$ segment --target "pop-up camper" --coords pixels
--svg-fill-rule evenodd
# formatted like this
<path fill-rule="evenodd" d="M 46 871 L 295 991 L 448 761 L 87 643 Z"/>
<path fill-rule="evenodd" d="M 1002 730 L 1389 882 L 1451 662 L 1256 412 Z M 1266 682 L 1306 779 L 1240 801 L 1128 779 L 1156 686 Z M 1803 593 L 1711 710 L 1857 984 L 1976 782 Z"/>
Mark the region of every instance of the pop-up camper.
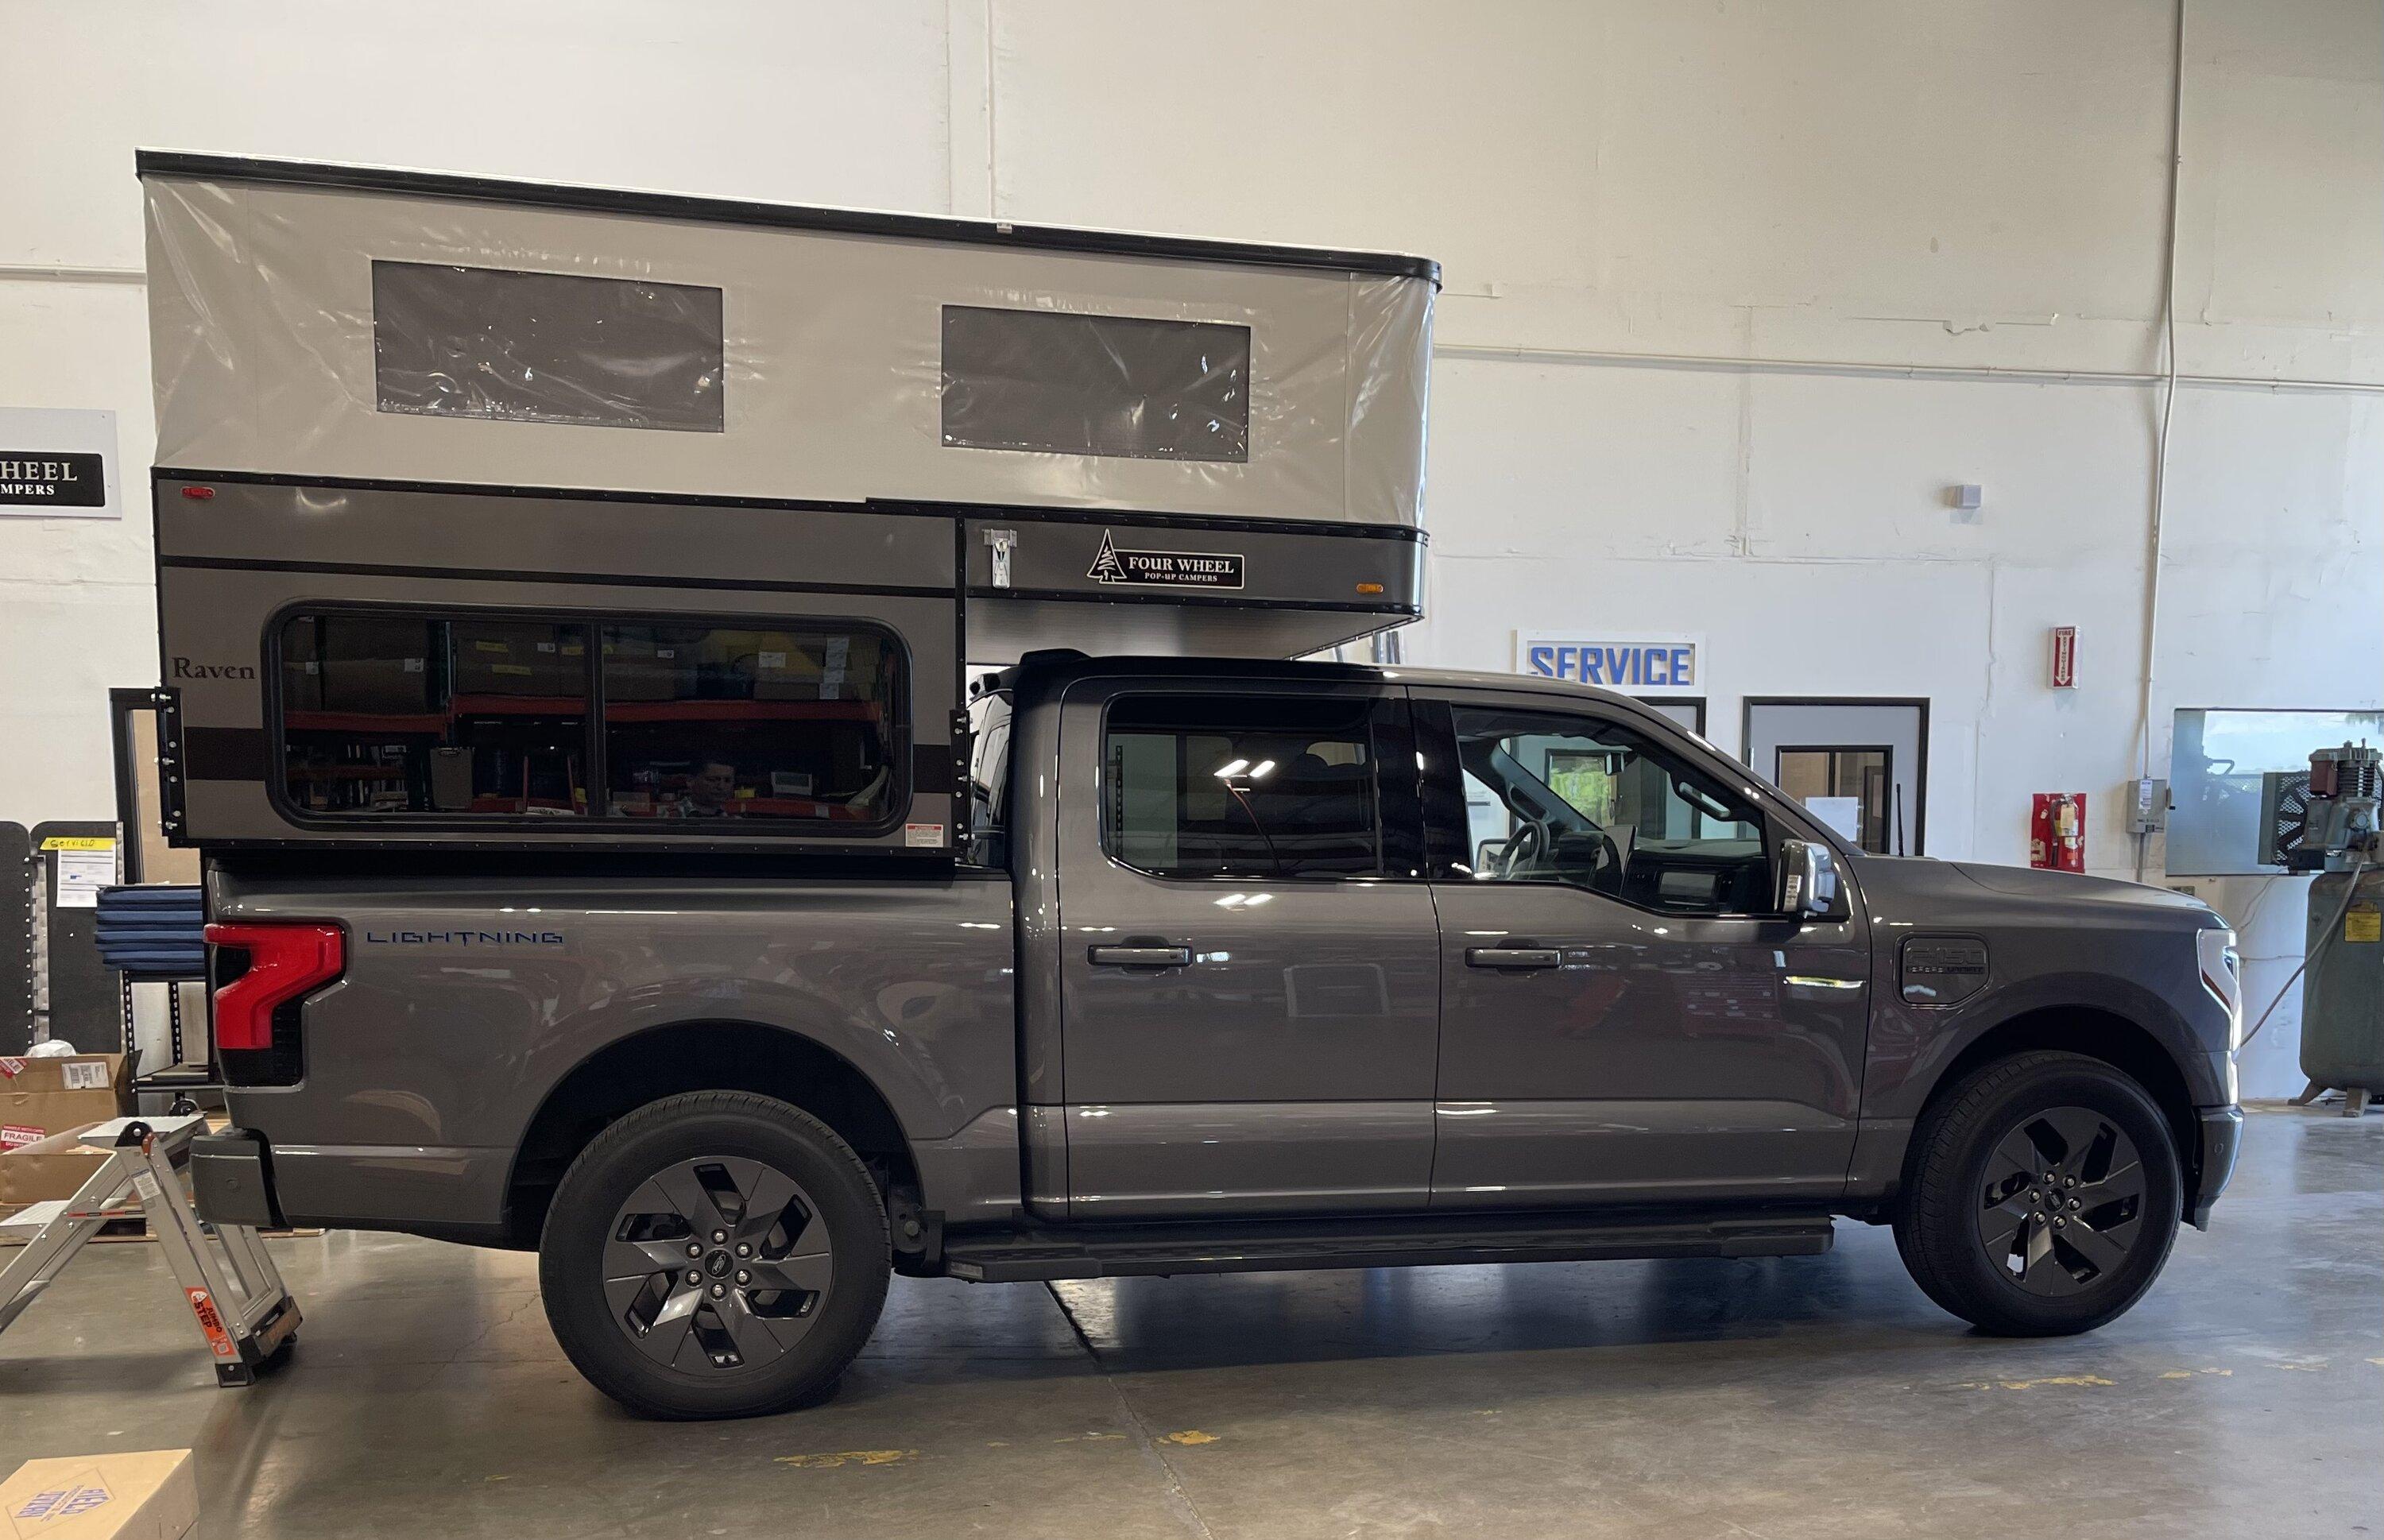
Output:
<path fill-rule="evenodd" d="M 838 211 L 329 166 L 143 154 L 158 452 L 154 487 L 170 834 L 219 849 L 334 840 L 391 844 L 878 848 L 950 854 L 965 826 L 965 673 L 1039 649 L 1290 658 L 1371 635 L 1420 614 L 1425 409 L 1434 265 L 1409 257 Z"/>

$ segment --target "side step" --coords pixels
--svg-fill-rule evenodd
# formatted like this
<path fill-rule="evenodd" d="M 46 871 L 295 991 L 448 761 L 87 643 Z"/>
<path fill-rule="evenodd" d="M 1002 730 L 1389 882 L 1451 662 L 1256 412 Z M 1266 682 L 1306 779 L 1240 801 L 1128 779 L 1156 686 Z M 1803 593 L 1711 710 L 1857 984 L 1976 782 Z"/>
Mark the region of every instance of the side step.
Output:
<path fill-rule="evenodd" d="M 1827 1214 L 1764 1214 L 1662 1221 L 1533 1214 L 1529 1215 L 1386 1216 L 1378 1220 L 1257 1221 L 1170 1225 L 1136 1224 L 1034 1227 L 983 1236 L 947 1236 L 944 1249 L 945 1272 L 969 1281 L 999 1282 L 1190 1273 L 1560 1261 L 1810 1255 L 1829 1251 L 1834 1236 Z"/>

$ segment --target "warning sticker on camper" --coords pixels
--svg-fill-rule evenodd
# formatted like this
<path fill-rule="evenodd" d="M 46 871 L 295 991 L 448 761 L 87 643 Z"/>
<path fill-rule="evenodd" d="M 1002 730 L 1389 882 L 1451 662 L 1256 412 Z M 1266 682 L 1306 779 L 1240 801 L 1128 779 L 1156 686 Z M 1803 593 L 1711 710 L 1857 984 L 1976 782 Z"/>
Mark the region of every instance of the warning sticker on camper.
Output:
<path fill-rule="evenodd" d="M 2355 906 L 2345 914 L 2343 940 L 2347 943 L 2371 943 L 2384 940 L 2384 909 L 2369 906 Z"/>
<path fill-rule="evenodd" d="M 945 842 L 945 825 L 938 823 L 910 823 L 905 825 L 905 844 L 909 847 L 923 847 L 940 848 Z"/>
<path fill-rule="evenodd" d="M 1244 557 L 1237 553 L 1211 553 L 1117 549 L 1111 532 L 1105 529 L 1098 551 L 1086 576 L 1103 584 L 1136 586 L 1236 590 L 1244 588 Z"/>

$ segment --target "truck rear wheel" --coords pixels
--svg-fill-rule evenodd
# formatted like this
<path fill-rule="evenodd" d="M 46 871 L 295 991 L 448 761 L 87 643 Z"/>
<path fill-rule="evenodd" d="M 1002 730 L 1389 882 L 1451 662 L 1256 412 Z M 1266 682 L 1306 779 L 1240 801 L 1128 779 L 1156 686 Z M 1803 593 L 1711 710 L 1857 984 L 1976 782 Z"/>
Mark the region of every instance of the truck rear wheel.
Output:
<path fill-rule="evenodd" d="M 2104 1062 L 2068 1053 L 2034 1050 L 1982 1067 L 1954 1087 L 1924 1113 L 1917 1128 L 1894 1230 L 1901 1255 L 1916 1281 L 1935 1303 L 1988 1332 L 2009 1335 L 2067 1335 L 2094 1329 L 2126 1311 L 2152 1284 L 2167 1260 L 2179 1222 L 2182 1185 L 2179 1164 L 2166 1120 L 2136 1083 Z"/>
<path fill-rule="evenodd" d="M 541 1236 L 540 1278 L 549 1321 L 565 1352 L 588 1381 L 634 1412 L 666 1420 L 739 1417 L 785 1410 L 826 1395 L 866 1340 L 881 1311 L 889 1274 L 888 1236 L 880 1194 L 854 1152 L 826 1125 L 788 1103 L 744 1092 L 709 1091 L 670 1096 L 607 1126 L 574 1161 L 555 1192 Z"/>

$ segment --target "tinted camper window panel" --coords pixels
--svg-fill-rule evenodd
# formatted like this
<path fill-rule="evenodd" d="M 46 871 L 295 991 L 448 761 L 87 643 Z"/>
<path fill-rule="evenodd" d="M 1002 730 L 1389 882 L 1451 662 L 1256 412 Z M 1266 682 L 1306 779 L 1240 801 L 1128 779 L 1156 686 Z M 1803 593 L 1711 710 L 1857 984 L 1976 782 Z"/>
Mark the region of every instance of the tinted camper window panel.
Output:
<path fill-rule="evenodd" d="M 719 289 L 627 279 L 382 261 L 372 263 L 377 406 L 382 412 L 622 428 L 723 432 L 723 298 Z"/>
<path fill-rule="evenodd" d="M 302 814 L 374 817 L 568 816 L 587 813 L 588 628 L 578 625 L 336 614 L 288 618 L 279 635 L 283 786 L 289 804 Z"/>
<path fill-rule="evenodd" d="M 1248 400 L 1252 333 L 1240 325 L 948 305 L 942 311 L 942 439 L 946 446 L 1116 457 L 1246 462 L 1249 453 Z"/>
<path fill-rule="evenodd" d="M 636 818 L 778 820 L 873 825 L 888 817 L 896 789 L 896 650 L 882 633 L 857 627 L 764 627 L 751 624 L 655 623 L 605 625 L 602 637 L 606 776 L 612 813 Z"/>

